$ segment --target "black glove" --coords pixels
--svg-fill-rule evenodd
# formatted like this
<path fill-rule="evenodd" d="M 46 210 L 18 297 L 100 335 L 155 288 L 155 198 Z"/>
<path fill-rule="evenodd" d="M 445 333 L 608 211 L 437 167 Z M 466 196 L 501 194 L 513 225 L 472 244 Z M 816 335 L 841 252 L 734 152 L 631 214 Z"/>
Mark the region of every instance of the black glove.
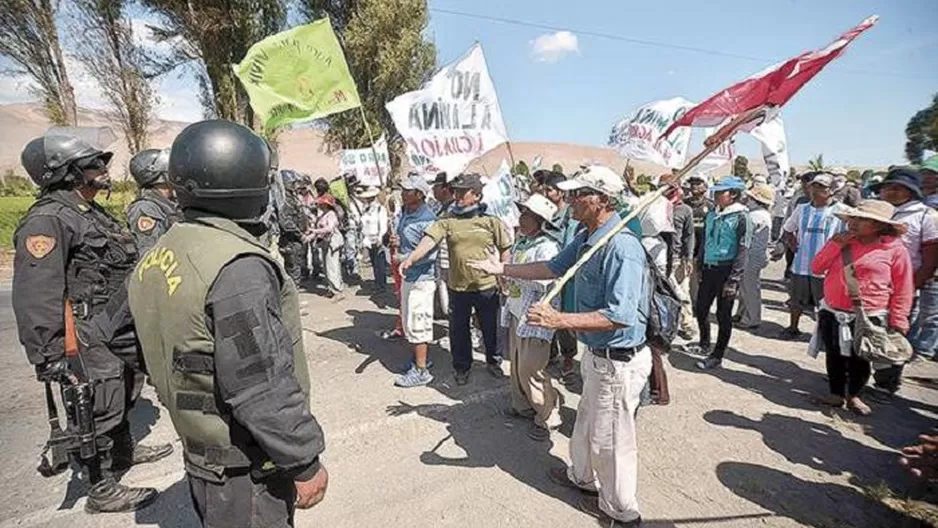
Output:
<path fill-rule="evenodd" d="M 61 358 L 56 360 L 48 361 L 36 367 L 38 381 L 47 382 L 72 383 L 76 381 L 74 374 L 72 373 L 67 359 Z"/>

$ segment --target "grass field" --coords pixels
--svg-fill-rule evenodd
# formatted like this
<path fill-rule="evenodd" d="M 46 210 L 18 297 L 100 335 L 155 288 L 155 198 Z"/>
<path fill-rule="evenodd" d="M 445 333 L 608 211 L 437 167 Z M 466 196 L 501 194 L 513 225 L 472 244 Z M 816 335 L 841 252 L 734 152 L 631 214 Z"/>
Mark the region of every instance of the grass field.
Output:
<path fill-rule="evenodd" d="M 13 234 L 21 218 L 35 201 L 34 197 L 0 197 L 0 249 L 12 249 L 12 242 Z M 96 200 L 101 204 L 110 212 L 126 224 L 126 208 L 135 199 L 135 193 L 129 192 L 113 193 L 108 201 L 103 195 Z"/>

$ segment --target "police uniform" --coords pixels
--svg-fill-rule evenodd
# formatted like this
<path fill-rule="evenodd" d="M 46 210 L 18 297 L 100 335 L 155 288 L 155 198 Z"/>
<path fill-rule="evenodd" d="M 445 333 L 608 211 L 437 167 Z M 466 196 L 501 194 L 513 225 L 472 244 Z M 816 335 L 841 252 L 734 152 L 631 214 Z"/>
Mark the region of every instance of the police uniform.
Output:
<path fill-rule="evenodd" d="M 132 323 L 122 320 L 117 308 L 126 297 L 124 281 L 136 261 L 136 251 L 131 236 L 121 224 L 94 201 L 84 199 L 77 189 L 100 189 L 108 184 L 95 179 L 85 181 L 86 170 L 104 176 L 111 156 L 69 136 L 47 136 L 29 142 L 22 155 L 23 165 L 43 192 L 21 220 L 14 235 L 13 309 L 16 317 L 19 339 L 42 381 L 67 383 L 63 372 L 78 369 L 64 357 L 66 337 L 66 300 L 71 307 L 82 366 L 81 375 L 94 385 L 94 422 L 99 448 L 98 458 L 90 460 L 92 485 L 85 510 L 94 513 L 108 511 L 131 511 L 152 502 L 156 495 L 155 490 L 147 488 L 128 488 L 116 483 L 110 471 L 165 457 L 172 451 L 171 445 L 135 450 L 127 418 L 131 402 L 129 365 L 136 357 L 136 339 Z"/>
<path fill-rule="evenodd" d="M 302 185 L 302 177 L 292 171 L 283 171 L 282 176 L 285 189 L 285 198 L 282 210 L 279 217 L 279 250 L 283 258 L 283 264 L 287 274 L 298 288 L 302 279 L 304 262 L 306 254 L 306 245 L 302 238 L 309 229 L 309 221 L 298 193 L 298 186 Z"/>
<path fill-rule="evenodd" d="M 297 289 L 259 237 L 264 231 L 262 216 L 266 207 L 268 156 L 264 143 L 244 127 L 225 121 L 209 121 L 191 125 L 176 138 L 170 160 L 169 179 L 176 187 L 185 220 L 174 225 L 138 263 L 128 283 L 129 300 L 152 381 L 182 441 L 191 494 L 197 514 L 205 527 L 292 527 L 297 494 L 294 482 L 309 481 L 322 470 L 319 458 L 324 449 L 323 431 L 309 410 L 308 396 L 310 384 L 303 344 Z M 219 144 L 238 146 L 229 150 L 216 148 Z"/>
<path fill-rule="evenodd" d="M 139 197 L 129 205 L 127 212 L 129 228 L 134 239 L 138 254 L 142 255 L 155 244 L 158 238 L 168 230 L 170 226 L 181 218 L 181 214 L 174 202 L 166 198 L 155 189 L 144 189 Z"/>

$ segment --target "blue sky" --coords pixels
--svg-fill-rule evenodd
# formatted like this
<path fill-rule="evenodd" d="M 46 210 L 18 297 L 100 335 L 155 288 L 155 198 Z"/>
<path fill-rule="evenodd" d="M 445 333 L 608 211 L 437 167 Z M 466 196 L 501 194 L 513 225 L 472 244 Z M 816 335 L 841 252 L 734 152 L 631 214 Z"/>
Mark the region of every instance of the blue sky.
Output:
<path fill-rule="evenodd" d="M 699 102 L 715 92 L 770 65 L 807 50 L 819 48 L 869 15 L 880 14 L 879 24 L 859 37 L 843 55 L 808 84 L 783 111 L 793 163 L 799 164 L 821 152 L 828 164 L 881 165 L 903 162 L 904 128 L 910 116 L 927 105 L 938 88 L 938 0 L 779 0 L 775 1 L 715 0 L 634 1 L 622 0 L 430 0 L 431 20 L 428 35 L 436 42 L 440 65 L 458 58 L 477 40 L 482 43 L 511 138 L 516 141 L 544 141 L 603 145 L 614 122 L 648 101 L 680 96 Z M 160 117 L 194 121 L 201 116 L 195 89 L 185 72 L 172 72 L 160 81 Z M 27 95 L 21 80 L 0 77 L 0 103 L 26 100 Z M 599 33 L 748 57 L 738 58 L 607 39 L 584 33 Z M 100 106 L 87 76 L 78 68 L 72 73 L 82 105 Z M 440 9 L 528 22 L 553 29 L 519 26 L 444 13 Z M 736 143 L 738 152 L 752 157 L 759 154 L 755 141 L 744 137 Z M 145 33 L 146 13 L 135 13 L 141 33 Z"/>

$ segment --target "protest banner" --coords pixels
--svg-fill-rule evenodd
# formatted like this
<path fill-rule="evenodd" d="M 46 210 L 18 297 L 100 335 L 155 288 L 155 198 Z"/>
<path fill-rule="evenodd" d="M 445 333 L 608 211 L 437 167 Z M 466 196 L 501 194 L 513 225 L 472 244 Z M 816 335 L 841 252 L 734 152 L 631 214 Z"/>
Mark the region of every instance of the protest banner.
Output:
<path fill-rule="evenodd" d="M 511 231 L 519 225 L 520 214 L 516 202 L 518 198 L 511 172 L 511 168 L 507 160 L 503 160 L 496 173 L 487 180 L 483 189 L 482 203 L 486 205 L 488 214 L 500 218 Z"/>
<path fill-rule="evenodd" d="M 361 106 L 357 88 L 349 71 L 344 55 L 333 31 L 328 17 L 273 35 L 251 46 L 242 62 L 232 68 L 249 95 L 251 106 L 264 122 L 266 129 L 271 130 L 289 123 L 313 120 L 332 114 Z"/>
<path fill-rule="evenodd" d="M 717 169 L 732 163 L 736 156 L 735 141 L 732 139 L 722 143 L 712 152 L 705 156 L 699 164 L 692 170 L 691 174 L 702 178 L 709 183 L 712 181 L 712 173 Z M 710 138 L 716 132 L 717 128 L 703 128 L 704 138 Z"/>
<path fill-rule="evenodd" d="M 790 162 L 787 150 L 787 142 L 783 122 L 780 114 L 752 130 L 750 134 L 762 143 L 762 152 L 768 175 L 768 181 L 778 189 L 783 188 L 786 184 L 790 169 Z"/>
<path fill-rule="evenodd" d="M 642 106 L 630 117 L 624 118 L 614 125 L 609 138 L 609 146 L 614 147 L 624 158 L 647 161 L 671 168 L 682 167 L 687 154 L 691 133 L 690 128 L 684 128 L 666 138 L 663 133 L 687 111 L 695 104 L 681 97 L 670 99 L 652 102 Z"/>
<path fill-rule="evenodd" d="M 409 161 L 414 167 L 426 173 L 445 171 L 451 176 L 459 173 L 474 159 L 508 140 L 494 85 L 488 72 L 481 45 L 477 43 L 460 59 L 443 67 L 419 90 L 402 94 L 385 105 L 406 144 Z"/>
<path fill-rule="evenodd" d="M 360 149 L 345 149 L 340 160 L 340 168 L 342 172 L 355 174 L 359 183 L 367 186 L 380 187 L 384 185 L 385 181 L 391 171 L 391 167 L 386 140 L 383 134 L 373 146 Z"/>

